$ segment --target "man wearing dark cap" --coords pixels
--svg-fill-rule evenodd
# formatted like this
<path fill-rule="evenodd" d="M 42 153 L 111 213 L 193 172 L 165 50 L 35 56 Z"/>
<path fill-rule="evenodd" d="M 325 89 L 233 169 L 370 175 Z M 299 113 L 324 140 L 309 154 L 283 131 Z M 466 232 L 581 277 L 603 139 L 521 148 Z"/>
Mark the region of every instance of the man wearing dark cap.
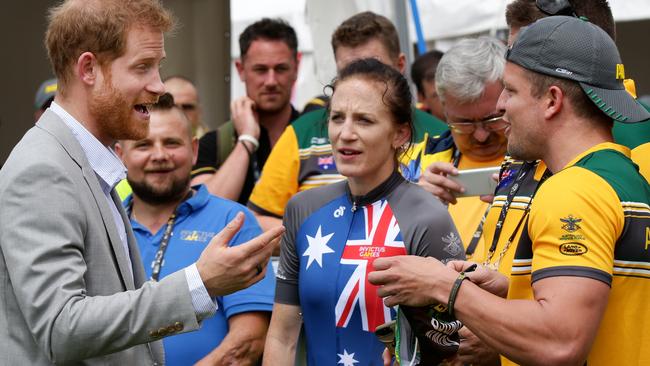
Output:
<path fill-rule="evenodd" d="M 44 112 L 51 104 L 54 99 L 57 89 L 57 78 L 53 78 L 45 81 L 40 85 L 36 93 L 35 98 L 35 104 L 34 121 L 38 121 L 38 120 Z"/>
<path fill-rule="evenodd" d="M 497 272 L 481 267 L 472 272 L 468 262 L 452 262 L 446 266 L 432 258 L 394 257 L 374 261 L 376 271 L 369 275 L 370 282 L 382 286 L 379 293 L 388 305 L 402 304 L 417 306 L 441 303 L 484 342 L 504 356 L 501 363 L 540 364 L 647 364 L 650 360 L 649 337 L 642 326 L 650 321 L 650 308 L 645 300 L 650 288 L 650 246 L 646 238 L 650 221 L 650 187 L 629 158 L 629 149 L 613 143 L 612 122 L 632 123 L 648 119 L 650 114 L 626 92 L 623 84 L 624 68 L 614 42 L 597 26 L 574 17 L 556 16 L 540 20 L 523 29 L 508 53 L 503 92 L 498 103 L 508 124 L 508 150 L 514 158 L 529 161 L 541 159 L 553 174 L 538 190 L 532 203 L 520 207 L 525 213 L 521 222 L 522 238 L 517 244 L 510 282 Z M 531 172 L 521 169 L 511 179 L 516 180 Z"/>

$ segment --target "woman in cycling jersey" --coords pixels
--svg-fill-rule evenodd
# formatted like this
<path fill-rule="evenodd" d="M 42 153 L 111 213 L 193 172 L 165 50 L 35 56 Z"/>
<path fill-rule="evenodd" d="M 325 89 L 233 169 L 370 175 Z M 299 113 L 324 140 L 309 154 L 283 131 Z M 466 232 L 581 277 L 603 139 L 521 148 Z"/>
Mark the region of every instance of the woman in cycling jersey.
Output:
<path fill-rule="evenodd" d="M 395 310 L 385 306 L 375 287 L 367 281 L 367 275 L 372 269 L 372 262 L 379 257 L 410 254 L 435 257 L 442 260 L 464 258 L 463 248 L 455 227 L 445 207 L 431 195 L 416 185 L 406 181 L 398 172 L 398 156 L 409 144 L 412 128 L 411 93 L 406 79 L 396 70 L 374 59 L 364 59 L 353 62 L 341 71 L 332 86 L 333 92 L 329 109 L 328 132 L 337 169 L 347 180 L 302 192 L 289 201 L 283 221 L 287 230 L 282 241 L 281 258 L 277 276 L 276 298 L 264 356 L 264 365 L 290 365 L 294 363 L 298 335 L 304 322 L 308 365 L 383 365 L 382 354 L 384 347 L 374 334 L 375 329 L 395 318 Z M 455 346 L 441 345 L 438 356 L 443 357 L 455 351 Z M 420 317 L 425 328 L 431 323 L 427 313 Z"/>

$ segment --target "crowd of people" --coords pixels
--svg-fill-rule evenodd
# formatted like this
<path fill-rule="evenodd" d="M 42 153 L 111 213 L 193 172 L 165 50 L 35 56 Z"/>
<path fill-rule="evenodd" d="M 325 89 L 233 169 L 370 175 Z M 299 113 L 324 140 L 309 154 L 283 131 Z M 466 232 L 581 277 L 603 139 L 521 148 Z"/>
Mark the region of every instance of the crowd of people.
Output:
<path fill-rule="evenodd" d="M 240 58 L 234 64 L 247 93 L 231 102 L 231 119 L 210 132 L 203 118 L 195 81 L 180 74 L 161 79 L 160 62 L 165 58 L 164 37 L 177 25 L 173 15 L 157 0 L 66 0 L 50 10 L 44 44 L 56 78 L 43 82 L 35 96 L 35 125 L 16 146 L 0 170 L 0 362 L 4 365 L 422 365 L 639 365 L 650 364 L 650 337 L 643 331 L 650 318 L 646 299 L 650 289 L 650 110 L 638 101 L 615 44 L 616 27 L 607 0 L 514 0 L 507 5 L 508 42 L 485 36 L 462 39 L 444 53 L 433 50 L 419 56 L 412 65 L 409 82 L 396 28 L 385 16 L 365 11 L 344 20 L 330 38 L 338 75 L 301 112 L 290 103 L 301 59 L 295 30 L 285 20 L 264 18 L 251 24 L 239 35 Z M 466 170 L 494 167 L 496 189 L 470 195 L 457 177 Z"/>

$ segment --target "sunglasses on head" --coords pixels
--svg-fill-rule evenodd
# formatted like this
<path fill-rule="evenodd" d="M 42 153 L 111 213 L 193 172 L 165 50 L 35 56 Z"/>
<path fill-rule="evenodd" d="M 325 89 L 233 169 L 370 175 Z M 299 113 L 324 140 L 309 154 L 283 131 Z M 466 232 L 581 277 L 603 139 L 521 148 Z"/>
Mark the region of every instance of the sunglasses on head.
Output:
<path fill-rule="evenodd" d="M 558 15 L 564 15 L 577 17 L 576 13 L 568 0 L 536 0 L 536 5 L 539 10 L 546 14 L 551 16 Z"/>

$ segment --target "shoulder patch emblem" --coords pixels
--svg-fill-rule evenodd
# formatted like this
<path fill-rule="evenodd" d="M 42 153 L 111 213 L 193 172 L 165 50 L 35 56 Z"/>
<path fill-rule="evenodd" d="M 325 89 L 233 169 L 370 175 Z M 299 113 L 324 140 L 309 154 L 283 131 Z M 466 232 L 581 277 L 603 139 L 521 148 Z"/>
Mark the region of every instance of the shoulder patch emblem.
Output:
<path fill-rule="evenodd" d="M 560 221 L 565 224 L 563 226 L 562 224 L 562 229 L 568 232 L 574 232 L 581 229 L 581 228 L 578 224 L 583 220 L 572 215 L 567 216 L 569 217 L 564 218 L 560 218 Z"/>
<path fill-rule="evenodd" d="M 318 157 L 317 163 L 319 167 L 323 170 L 334 170 L 335 168 L 335 162 L 332 155 L 327 155 L 329 156 Z"/>
<path fill-rule="evenodd" d="M 571 242 L 567 243 L 564 243 L 560 245 L 559 250 L 561 254 L 569 256 L 577 256 L 582 255 L 588 252 L 588 248 L 583 244 L 575 242 Z"/>
<path fill-rule="evenodd" d="M 462 247 L 460 243 L 460 237 L 455 234 L 454 232 L 450 232 L 448 236 L 442 237 L 442 241 L 447 244 L 443 249 L 446 252 L 452 256 L 456 256 L 462 252 Z"/>

